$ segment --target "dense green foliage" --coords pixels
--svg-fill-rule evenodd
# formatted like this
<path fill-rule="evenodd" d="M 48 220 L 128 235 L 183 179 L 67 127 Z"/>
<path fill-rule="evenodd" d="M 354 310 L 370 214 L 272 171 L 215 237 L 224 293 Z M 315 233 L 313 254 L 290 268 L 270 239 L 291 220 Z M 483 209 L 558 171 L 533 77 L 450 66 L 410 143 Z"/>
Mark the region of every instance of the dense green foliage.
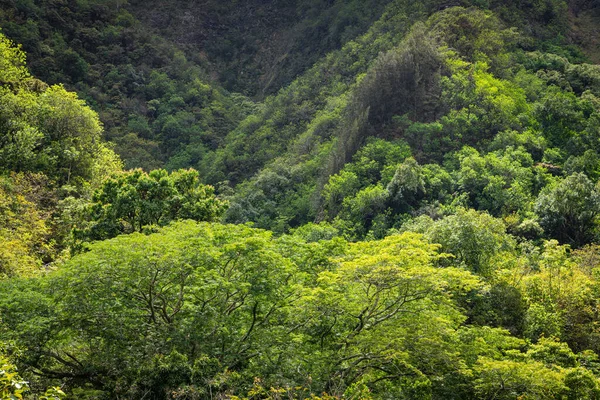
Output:
<path fill-rule="evenodd" d="M 108 148 L 101 141 L 101 129 L 97 115 L 72 93 L 67 92 L 62 86 L 48 86 L 30 76 L 24 65 L 25 55 L 8 40 L 3 35 L 0 39 L 0 53 L 2 57 L 2 69 L 0 73 L 0 100 L 3 106 L 0 117 L 3 135 L 0 144 L 0 169 L 21 172 L 43 172 L 50 178 L 61 184 L 80 184 L 82 180 L 102 179 L 103 169 L 111 168 L 106 164 L 118 163 Z"/>
<path fill-rule="evenodd" d="M 264 1 L 11 0 L 0 3 L 0 370 L 0 398 L 65 399 L 445 399 L 600 399 L 600 67 L 594 64 L 598 5 L 591 1 L 292 0 Z"/>
<path fill-rule="evenodd" d="M 247 118 L 230 136 L 232 141 L 207 160 L 211 166 L 199 166 L 209 179 L 237 182 L 249 172 L 259 172 L 237 187 L 226 219 L 233 222 L 254 221 L 262 227 L 282 231 L 315 220 L 330 220 L 348 237 L 363 238 L 369 234 L 381 237 L 391 228 L 397 228 L 412 216 L 424 214 L 441 216 L 453 212 L 456 206 L 472 207 L 506 219 L 512 232 L 531 239 L 545 229 L 546 235 L 580 246 L 593 238 L 593 210 L 576 237 L 561 236 L 548 219 L 547 186 L 578 172 L 596 180 L 597 148 L 595 142 L 598 109 L 596 80 L 600 75 L 596 65 L 572 64 L 564 55 L 531 51 L 532 38 L 505 25 L 492 13 L 476 9 L 451 8 L 434 14 L 423 25 L 416 24 L 401 43 L 379 36 L 386 52 L 354 73 L 353 80 L 344 80 L 334 72 L 345 58 L 367 54 L 359 49 L 370 46 L 379 25 L 360 39 L 327 58 L 265 105 L 264 116 Z M 406 6 L 393 18 L 407 18 L 407 12 L 419 12 Z M 328 71 L 332 86 L 323 86 L 322 71 Z M 317 96 L 309 86 L 318 82 L 321 86 Z M 226 175 L 214 175 L 214 169 L 221 166 Z M 387 152 L 403 152 L 404 156 L 386 156 Z"/>
<path fill-rule="evenodd" d="M 189 219 L 199 221 L 217 221 L 227 208 L 227 203 L 215 197 L 213 187 L 199 184 L 197 171 L 191 170 L 179 170 L 170 175 L 164 170 L 154 170 L 148 174 L 139 169 L 122 173 L 104 181 L 103 185 L 94 195 L 85 216 L 89 226 L 77 230 L 75 235 L 81 239 L 94 240 L 105 240 L 122 234 L 141 232 L 154 226 L 163 226 L 177 219 Z"/>
<path fill-rule="evenodd" d="M 0 276 L 29 275 L 39 271 L 42 264 L 51 262 L 59 256 L 66 233 L 56 221 L 59 214 L 59 202 L 68 192 L 78 197 L 83 196 L 107 177 L 121 168 L 121 162 L 108 145 L 101 140 L 102 133 L 97 114 L 88 107 L 73 92 L 67 92 L 61 85 L 50 86 L 30 76 L 24 64 L 25 54 L 4 37 L 0 35 L 0 59 L 2 63 L 0 74 L 0 123 L 2 135 L 0 141 Z"/>
<path fill-rule="evenodd" d="M 233 128 L 246 108 L 243 96 L 229 96 L 221 89 L 210 84 L 199 60 L 189 61 L 184 53 L 173 44 L 145 29 L 128 11 L 124 0 L 92 1 L 51 1 L 47 2 L 17 1 L 4 2 L 0 11 L 0 26 L 5 34 L 22 44 L 28 53 L 33 74 L 52 84 L 61 82 L 78 91 L 98 112 L 106 129 L 105 136 L 119 145 L 115 148 L 129 167 L 156 168 L 163 165 L 178 149 L 185 149 L 187 144 L 194 143 L 194 149 L 188 157 L 200 157 L 204 149 L 216 146 L 220 138 Z M 177 162 L 190 164 L 190 160 L 182 161 L 180 155 Z"/>
<path fill-rule="evenodd" d="M 78 398 L 165 398 L 205 398 L 208 394 L 230 396 L 259 390 L 255 376 L 262 387 L 280 387 L 300 399 L 324 392 L 334 396 L 366 398 L 485 398 L 496 390 L 501 398 L 596 398 L 600 390 L 597 373 L 600 342 L 584 342 L 594 335 L 577 336 L 596 324 L 585 315 L 598 300 L 593 292 L 598 291 L 597 269 L 566 255 L 565 247 L 549 241 L 537 256 L 517 249 L 505 232 L 491 232 L 484 215 L 457 214 L 481 231 L 473 237 L 441 245 L 442 249 L 466 255 L 464 260 L 439 251 L 440 246 L 430 244 L 423 235 L 407 232 L 376 241 L 349 243 L 339 238 L 307 243 L 300 234 L 275 238 L 268 232 L 242 226 L 181 222 L 150 235 L 136 233 L 97 243 L 86 253 L 75 257 L 51 275 L 33 280 L 9 280 L 1 283 L 0 308 L 3 318 L 3 336 L 30 349 L 17 358 L 28 371 L 61 381 Z M 470 261 L 466 257 L 479 257 L 491 267 L 485 280 L 460 267 Z M 492 307 L 512 297 L 518 297 L 521 307 Z M 511 320 L 513 330 L 531 341 L 515 338 L 502 326 Z M 485 249 L 481 240 L 491 242 Z"/>

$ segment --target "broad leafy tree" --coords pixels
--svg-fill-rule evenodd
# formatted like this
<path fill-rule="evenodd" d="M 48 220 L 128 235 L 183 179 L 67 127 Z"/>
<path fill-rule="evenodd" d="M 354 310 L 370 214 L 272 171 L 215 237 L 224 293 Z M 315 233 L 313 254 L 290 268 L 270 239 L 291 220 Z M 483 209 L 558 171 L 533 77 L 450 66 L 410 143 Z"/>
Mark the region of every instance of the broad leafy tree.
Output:
<path fill-rule="evenodd" d="M 545 189 L 538 198 L 535 205 L 535 211 L 539 215 L 541 224 L 548 235 L 555 238 L 564 243 L 568 243 L 577 246 L 581 246 L 592 241 L 596 238 L 596 221 L 600 213 L 600 194 L 594 185 L 584 173 L 576 173 Z"/>
<path fill-rule="evenodd" d="M 165 170 L 155 170 L 147 173 L 139 169 L 120 173 L 105 181 L 101 188 L 94 195 L 87 216 L 89 221 L 86 227 L 76 229 L 75 234 L 78 239 L 101 240 L 113 237 L 124 233 L 141 232 L 146 228 L 163 226 L 174 220 L 181 219 L 189 219 L 199 221 L 217 221 L 227 208 L 227 202 L 216 197 L 212 186 L 200 184 L 198 172 L 193 170 L 179 170 L 170 174 Z"/>

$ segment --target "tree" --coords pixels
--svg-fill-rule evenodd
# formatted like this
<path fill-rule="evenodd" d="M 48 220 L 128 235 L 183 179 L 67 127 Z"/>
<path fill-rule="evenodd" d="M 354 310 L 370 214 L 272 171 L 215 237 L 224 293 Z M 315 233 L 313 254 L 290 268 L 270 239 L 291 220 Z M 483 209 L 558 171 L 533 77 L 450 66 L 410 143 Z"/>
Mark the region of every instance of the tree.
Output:
<path fill-rule="evenodd" d="M 0 342 L 0 398 L 8 400 L 21 400 L 30 396 L 24 397 L 24 394 L 29 394 L 31 390 L 29 382 L 24 380 L 20 375 L 14 363 L 7 354 L 5 343 Z M 50 387 L 42 394 L 36 398 L 40 400 L 59 400 L 65 398 L 65 393 L 58 387 Z"/>
<path fill-rule="evenodd" d="M 308 362 L 319 367 L 319 373 L 312 378 L 323 380 L 329 393 L 337 395 L 354 382 L 361 382 L 371 389 L 376 397 L 418 399 L 431 397 L 431 376 L 435 375 L 438 382 L 445 371 L 443 367 L 453 364 L 449 341 L 442 338 L 464 319 L 450 300 L 452 295 L 477 288 L 480 281 L 467 271 L 451 268 L 441 269 L 434 266 L 437 260 L 446 256 L 437 253 L 438 245 L 426 244 L 421 236 L 413 233 L 387 236 L 384 240 L 349 244 L 345 253 L 334 259 L 338 268 L 320 273 L 313 288 L 309 290 L 298 306 L 300 311 L 291 315 L 296 340 L 306 345 L 293 347 L 291 364 L 304 366 Z M 431 351 L 430 343 L 436 343 L 438 351 Z M 438 319 L 442 314 L 447 317 Z"/>
<path fill-rule="evenodd" d="M 35 150 L 43 136 L 33 122 L 31 117 L 35 112 L 36 96 L 28 90 L 27 84 L 32 81 L 25 65 L 25 54 L 1 33 L 0 35 L 0 101 L 3 105 L 0 109 L 0 129 L 2 133 L 0 140 L 0 168 L 17 169 L 22 166 L 33 167 L 35 156 Z"/>
<path fill-rule="evenodd" d="M 478 212 L 472 209 L 468 210 L 461 208 L 455 214 L 447 216 L 440 220 L 434 221 L 426 216 L 419 217 L 407 225 L 403 226 L 403 230 L 419 232 L 424 233 L 432 243 L 438 243 L 442 245 L 442 250 L 452 254 L 454 258 L 444 261 L 453 265 L 462 265 L 476 273 L 488 277 L 493 274 L 494 266 L 493 259 L 503 252 L 510 252 L 514 250 L 514 239 L 506 233 L 506 229 L 501 220 L 495 218 L 484 212 Z"/>
<path fill-rule="evenodd" d="M 102 141 L 102 128 L 97 114 L 85 105 L 84 101 L 79 99 L 75 93 L 68 92 L 61 86 L 52 86 L 38 97 L 39 110 L 36 122 L 43 137 L 39 146 L 44 150 L 38 161 L 50 176 L 55 177 L 60 184 L 81 183 L 76 180 L 91 180 L 94 167 L 97 162 L 97 155 L 102 153 L 106 145 Z"/>
<path fill-rule="evenodd" d="M 14 47 L 4 36 L 0 34 L 0 54 L 2 71 L 0 75 L 0 120 L 0 170 L 11 170 L 21 172 L 39 172 L 43 173 L 60 185 L 68 184 L 80 187 L 96 178 L 95 173 L 102 171 L 113 172 L 121 168 L 119 160 L 109 146 L 102 141 L 102 128 L 97 114 L 91 109 L 75 93 L 69 92 L 59 85 L 49 86 L 31 77 L 24 65 L 25 56 L 18 47 Z"/>
<path fill-rule="evenodd" d="M 50 261 L 57 254 L 52 239 L 51 222 L 52 213 L 51 209 L 56 203 L 55 194 L 47 188 L 48 180 L 43 174 L 36 174 L 14 173 L 5 177 L 0 175 L 0 278 L 15 276 L 30 276 L 40 272 L 42 264 Z"/>
<path fill-rule="evenodd" d="M 62 379 L 73 387 L 91 385 L 104 391 L 106 397 L 141 398 L 146 394 L 158 399 L 170 398 L 171 390 L 187 387 L 203 392 L 221 390 L 244 371 L 246 382 L 251 382 L 253 374 L 276 367 L 282 345 L 289 341 L 283 336 L 288 328 L 280 326 L 288 318 L 286 308 L 301 295 L 297 285 L 302 276 L 296 272 L 296 267 L 282 252 L 269 233 L 244 226 L 210 224 L 187 221 L 175 224 L 150 235 L 136 233 L 92 244 L 90 250 L 71 259 L 57 273 L 32 281 L 4 281 L 0 293 L 3 337 L 15 339 L 32 350 L 24 361 L 28 370 L 50 379 Z M 235 390 L 243 390 L 243 384 L 239 383 Z"/>
<path fill-rule="evenodd" d="M 561 372 L 554 369 L 546 368 L 542 362 L 528 362 L 508 360 L 493 360 L 483 356 L 474 370 L 477 375 L 475 382 L 475 390 L 478 398 L 492 398 L 502 400 L 508 400 L 517 398 L 550 399 L 556 398 L 567 389 L 564 384 Z"/>
<path fill-rule="evenodd" d="M 520 281 L 521 290 L 530 305 L 525 317 L 525 336 L 535 341 L 543 337 L 558 337 L 576 351 L 582 351 L 588 349 L 596 351 L 600 348 L 599 336 L 596 327 L 598 318 L 596 313 L 597 303 L 596 297 L 597 278 L 584 266 L 576 263 L 577 259 L 570 256 L 570 249 L 568 245 L 561 245 L 555 240 L 551 240 L 544 243 L 544 250 L 536 257 L 536 261 L 533 266 L 535 273 L 526 274 Z"/>
<path fill-rule="evenodd" d="M 21 50 L 20 46 L 16 46 L 2 34 L 0 34 L 0 85 L 5 85 L 18 86 L 22 85 L 29 76 L 29 72 L 25 66 L 25 53 Z"/>
<path fill-rule="evenodd" d="M 163 226 L 174 220 L 185 219 L 200 221 L 217 221 L 227 208 L 228 203 L 216 197 L 212 186 L 200 184 L 198 172 L 194 170 L 179 170 L 170 174 L 165 170 L 154 170 L 147 174 L 139 169 L 117 174 L 107 180 L 94 195 L 87 215 L 88 225 L 75 230 L 76 238 L 87 240 L 103 240 L 125 233 L 140 232 L 151 226 Z"/>
<path fill-rule="evenodd" d="M 324 205 L 328 215 L 331 219 L 338 215 L 341 209 L 341 206 L 345 198 L 353 196 L 357 193 L 360 187 L 359 179 L 355 173 L 343 170 L 337 174 L 330 176 L 328 182 L 325 186 L 323 191 Z"/>
<path fill-rule="evenodd" d="M 501 216 L 516 212 L 524 212 L 531 208 L 531 194 L 534 189 L 534 180 L 533 161 L 530 155 L 521 147 L 517 148 L 509 147 L 502 151 L 494 152 L 481 156 L 476 150 L 466 146 L 459 152 L 457 157 L 460 161 L 460 169 L 455 173 L 460 189 L 468 195 L 472 205 L 477 209 L 487 211 L 496 216 Z"/>
<path fill-rule="evenodd" d="M 600 194 L 598 190 L 584 173 L 575 173 L 553 185 L 546 187 L 539 196 L 535 204 L 535 212 L 540 218 L 540 223 L 548 236 L 555 238 L 561 242 L 570 244 L 576 247 L 580 247 L 593 241 L 596 237 L 596 220 L 600 213 Z"/>
<path fill-rule="evenodd" d="M 28 390 L 28 384 L 19 376 L 15 366 L 3 355 L 0 355 L 0 398 L 4 399 L 17 400 L 23 399 L 23 393 Z"/>
<path fill-rule="evenodd" d="M 362 238 L 373 228 L 377 228 L 378 217 L 382 216 L 387 204 L 389 195 L 387 190 L 380 185 L 373 185 L 365 188 L 360 191 L 353 197 L 346 197 L 342 204 L 342 209 L 338 217 L 348 222 L 352 227 L 348 233 L 358 238 Z M 379 231 L 379 237 L 383 236 Z"/>
<path fill-rule="evenodd" d="M 408 211 L 411 206 L 416 206 L 418 201 L 422 199 L 425 195 L 425 180 L 422 168 L 413 157 L 406 159 L 403 163 L 398 166 L 391 181 L 387 186 L 387 190 L 389 194 L 391 203 L 398 211 Z"/>

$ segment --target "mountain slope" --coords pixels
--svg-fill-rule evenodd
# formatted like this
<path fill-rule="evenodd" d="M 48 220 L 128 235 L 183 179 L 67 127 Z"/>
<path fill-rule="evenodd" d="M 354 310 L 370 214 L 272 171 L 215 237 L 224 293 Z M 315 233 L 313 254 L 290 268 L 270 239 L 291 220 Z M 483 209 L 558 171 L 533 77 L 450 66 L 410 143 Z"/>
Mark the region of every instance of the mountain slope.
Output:
<path fill-rule="evenodd" d="M 260 399 L 365 400 L 600 399 L 600 245 L 600 66 L 595 64 L 595 1 L 528 0 L 248 1 L 7 0 L 0 2 L 0 24 L 8 35 L 22 38 L 35 72 L 52 83 L 63 80 L 100 112 L 100 117 L 73 93 L 30 76 L 23 51 L 0 35 L 0 395 L 52 399 Z M 103 134 L 114 142 L 127 167 L 166 168 L 125 171 Z"/>

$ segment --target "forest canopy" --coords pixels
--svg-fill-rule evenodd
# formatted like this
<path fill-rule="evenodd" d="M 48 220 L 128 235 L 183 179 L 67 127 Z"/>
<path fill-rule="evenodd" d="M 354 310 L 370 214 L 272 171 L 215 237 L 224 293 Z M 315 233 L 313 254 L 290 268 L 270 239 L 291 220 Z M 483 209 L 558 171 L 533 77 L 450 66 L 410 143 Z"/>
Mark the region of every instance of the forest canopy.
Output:
<path fill-rule="evenodd" d="M 597 45 L 598 4 L 588 1 L 549 0 L 530 2 L 408 0 L 239 2 L 139 1 L 15 1 L 0 4 L 0 399 L 67 399 L 323 399 L 600 399 L 600 71 Z"/>

